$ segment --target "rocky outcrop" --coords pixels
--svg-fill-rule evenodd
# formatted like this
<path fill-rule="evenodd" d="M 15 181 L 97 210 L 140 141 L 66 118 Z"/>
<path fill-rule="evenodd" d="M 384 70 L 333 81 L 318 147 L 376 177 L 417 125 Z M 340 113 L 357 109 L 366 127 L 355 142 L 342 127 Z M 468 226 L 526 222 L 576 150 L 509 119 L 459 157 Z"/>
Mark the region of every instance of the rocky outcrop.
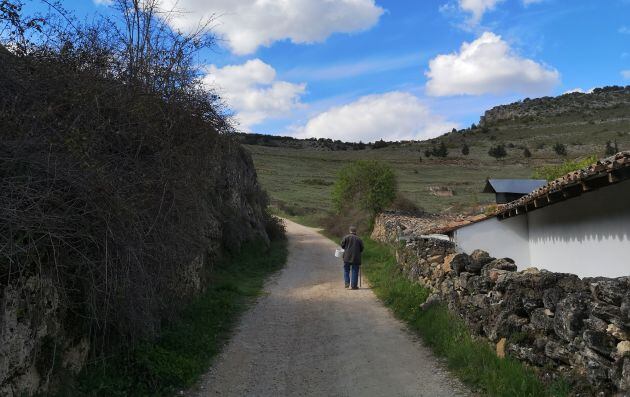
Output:
<path fill-rule="evenodd" d="M 577 92 L 569 93 L 556 97 L 545 97 L 533 99 L 527 98 L 521 101 L 506 105 L 497 106 L 485 112 L 480 121 L 480 127 L 489 127 L 502 122 L 519 120 L 524 121 L 552 117 L 564 114 L 578 112 L 583 115 L 592 115 L 594 111 L 604 109 L 612 109 L 617 107 L 630 105 L 630 86 L 613 86 L 611 87 L 598 88 L 589 93 L 583 93 Z"/>
<path fill-rule="evenodd" d="M 571 274 L 554 273 L 534 268 L 517 271 L 517 265 L 509 258 L 493 258 L 486 252 L 477 249 L 470 255 L 458 251 L 451 241 L 431 237 L 405 236 L 405 245 L 396 244 L 396 258 L 402 272 L 410 279 L 430 289 L 434 293 L 427 302 L 442 301 L 452 311 L 464 320 L 471 332 L 498 345 L 496 350 L 539 368 L 553 377 L 562 374 L 586 382 L 593 388 L 606 394 L 630 391 L 630 277 L 581 279 Z M 397 231 L 391 225 L 377 224 L 374 229 L 389 230 L 378 234 L 389 237 L 380 241 L 391 242 Z"/>

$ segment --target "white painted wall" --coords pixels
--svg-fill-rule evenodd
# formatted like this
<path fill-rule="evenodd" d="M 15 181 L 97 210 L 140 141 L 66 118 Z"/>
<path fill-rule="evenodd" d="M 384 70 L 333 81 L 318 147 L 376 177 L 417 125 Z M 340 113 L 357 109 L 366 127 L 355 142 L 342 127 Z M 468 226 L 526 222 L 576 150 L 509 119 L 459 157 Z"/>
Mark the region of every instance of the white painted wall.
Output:
<path fill-rule="evenodd" d="M 481 249 L 487 251 L 491 256 L 499 258 L 508 257 L 514 260 L 521 269 L 528 267 L 530 262 L 528 242 L 528 228 L 526 216 L 518 216 L 501 221 L 496 218 L 491 218 L 487 220 L 469 225 L 461 228 L 455 231 L 453 239 L 460 249 L 469 254 L 476 249 Z"/>
<path fill-rule="evenodd" d="M 598 276 L 613 277 L 630 276 L 630 180 L 614 185 L 610 186 L 518 216 L 501 221 L 495 218 L 466 226 L 455 231 L 453 240 L 465 253 L 470 253 L 476 249 L 483 249 L 495 257 L 511 257 L 521 270 L 531 266 L 552 271 L 576 274 L 581 277 L 593 277 Z"/>
<path fill-rule="evenodd" d="M 532 266 L 543 268 L 556 272 L 563 272 L 576 274 L 581 277 L 603 276 L 610 277 L 630 276 L 630 180 L 616 185 L 608 186 L 586 194 L 528 213 L 530 257 Z"/>

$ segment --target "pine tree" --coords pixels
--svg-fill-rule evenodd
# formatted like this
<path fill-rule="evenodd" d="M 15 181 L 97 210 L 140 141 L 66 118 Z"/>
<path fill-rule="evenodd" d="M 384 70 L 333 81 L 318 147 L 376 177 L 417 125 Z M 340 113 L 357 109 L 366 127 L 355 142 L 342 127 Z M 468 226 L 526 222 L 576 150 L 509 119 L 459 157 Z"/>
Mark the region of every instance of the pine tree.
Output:
<path fill-rule="evenodd" d="M 461 153 L 466 156 L 470 153 L 469 147 L 465 142 L 462 148 Z"/>
<path fill-rule="evenodd" d="M 526 158 L 530 158 L 532 155 L 529 149 L 527 148 L 528 147 L 524 148 L 523 152 L 523 156 Z"/>

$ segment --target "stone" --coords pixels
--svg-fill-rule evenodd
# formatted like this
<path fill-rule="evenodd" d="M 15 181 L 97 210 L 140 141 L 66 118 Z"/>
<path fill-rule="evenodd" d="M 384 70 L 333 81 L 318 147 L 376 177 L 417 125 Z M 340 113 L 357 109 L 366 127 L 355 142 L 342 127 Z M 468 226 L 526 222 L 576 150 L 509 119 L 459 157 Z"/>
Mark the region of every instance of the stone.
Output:
<path fill-rule="evenodd" d="M 556 304 L 566 295 L 560 288 L 554 287 L 555 288 L 550 288 L 543 291 L 543 295 L 542 295 L 544 307 L 552 311 L 555 311 Z"/>
<path fill-rule="evenodd" d="M 558 303 L 556 309 L 554 319 L 554 329 L 556 334 L 563 339 L 570 342 L 577 336 L 582 326 L 583 321 L 587 316 L 587 302 L 589 302 L 589 295 L 577 293 L 569 295 Z"/>
<path fill-rule="evenodd" d="M 611 305 L 620 306 L 628 291 L 628 287 L 624 278 L 614 279 L 599 277 L 597 278 L 586 278 L 584 281 L 589 287 L 595 298 Z"/>
<path fill-rule="evenodd" d="M 463 253 L 459 253 L 461 254 L 457 254 L 451 259 L 450 264 L 450 268 L 458 275 L 466 269 L 466 266 L 470 264 L 470 259 L 468 255 Z"/>
<path fill-rule="evenodd" d="M 554 323 L 553 318 L 546 315 L 545 311 L 546 309 L 540 308 L 536 308 L 531 312 L 530 317 L 530 323 L 534 329 L 542 331 L 545 333 L 551 333 L 554 329 Z"/>
<path fill-rule="evenodd" d="M 538 268 L 534 267 L 529 267 L 522 271 L 523 274 L 533 275 L 541 273 L 540 272 L 540 270 Z"/>
<path fill-rule="evenodd" d="M 630 341 L 622 341 L 618 343 L 616 347 L 616 353 L 621 356 L 625 355 L 630 352 Z"/>
<path fill-rule="evenodd" d="M 432 263 L 441 264 L 444 260 L 444 256 L 442 255 L 435 255 L 428 258 L 428 262 Z"/>
<path fill-rule="evenodd" d="M 625 357 L 623 360 L 620 379 L 618 383 L 618 386 L 620 390 L 625 391 L 630 391 L 630 357 Z"/>
<path fill-rule="evenodd" d="M 475 262 L 480 263 L 482 266 L 490 262 L 495 259 L 490 256 L 488 252 L 478 249 L 472 252 L 470 256 L 472 261 Z"/>
<path fill-rule="evenodd" d="M 614 338 L 610 335 L 604 332 L 595 331 L 589 330 L 585 330 L 582 335 L 584 342 L 588 347 L 597 352 L 605 356 L 610 357 L 613 352 L 615 348 L 615 342 Z"/>
<path fill-rule="evenodd" d="M 583 324 L 585 328 L 593 331 L 602 332 L 607 332 L 607 330 L 608 324 L 604 321 L 598 318 L 591 315 L 589 315 L 589 317 L 585 319 Z"/>
<path fill-rule="evenodd" d="M 505 358 L 506 346 L 507 339 L 504 337 L 499 340 L 499 341 L 496 345 L 496 353 L 499 358 Z"/>
<path fill-rule="evenodd" d="M 590 302 L 589 308 L 592 315 L 605 321 L 609 323 L 620 323 L 622 326 L 625 322 L 622 318 L 621 308 L 602 302 Z"/>
<path fill-rule="evenodd" d="M 546 356 L 555 360 L 566 364 L 570 364 L 573 360 L 573 353 L 566 347 L 564 343 L 560 343 L 559 341 L 550 340 L 545 346 L 544 350 Z"/>
<path fill-rule="evenodd" d="M 425 302 L 420 305 L 420 309 L 422 310 L 426 310 L 430 307 L 436 304 L 440 303 L 441 299 L 439 295 L 435 294 L 432 294 L 427 298 Z"/>
<path fill-rule="evenodd" d="M 619 340 L 626 341 L 630 339 L 630 333 L 626 329 L 622 329 L 622 328 L 615 324 L 607 324 L 609 325 L 605 328 L 607 332 L 614 337 Z"/>
<path fill-rule="evenodd" d="M 508 258 L 501 258 L 499 259 L 495 259 L 488 263 L 483 267 L 483 271 L 488 271 L 492 269 L 512 271 L 516 271 L 517 267 L 512 259 Z"/>

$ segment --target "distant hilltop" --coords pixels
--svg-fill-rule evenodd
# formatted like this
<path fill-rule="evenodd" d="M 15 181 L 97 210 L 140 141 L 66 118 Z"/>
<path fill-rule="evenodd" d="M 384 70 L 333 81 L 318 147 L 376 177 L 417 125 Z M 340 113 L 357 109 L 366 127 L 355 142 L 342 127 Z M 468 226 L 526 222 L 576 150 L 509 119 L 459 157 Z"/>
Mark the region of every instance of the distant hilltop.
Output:
<path fill-rule="evenodd" d="M 602 88 L 595 88 L 589 93 L 576 92 L 568 93 L 555 97 L 543 97 L 534 99 L 526 98 L 521 101 L 505 105 L 497 106 L 487 111 L 480 119 L 479 126 L 488 127 L 507 121 L 534 121 L 538 119 L 553 117 L 573 113 L 579 113 L 586 116 L 592 116 L 594 111 L 614 108 L 630 104 L 630 86 L 607 86 Z"/>

